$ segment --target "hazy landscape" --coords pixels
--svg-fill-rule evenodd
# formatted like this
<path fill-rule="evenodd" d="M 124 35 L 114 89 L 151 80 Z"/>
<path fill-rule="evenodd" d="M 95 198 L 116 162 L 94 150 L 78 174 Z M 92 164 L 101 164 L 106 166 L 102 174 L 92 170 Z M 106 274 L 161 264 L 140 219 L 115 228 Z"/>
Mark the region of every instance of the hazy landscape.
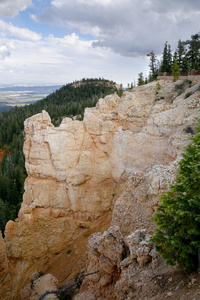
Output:
<path fill-rule="evenodd" d="M 48 95 L 52 93 L 61 87 L 61 85 L 34 86 L 26 85 L 2 85 L 4 86 L 0 86 L 0 112 L 10 110 L 12 107 L 17 106 L 24 106 L 24 105 L 33 103 L 44 98 Z"/>

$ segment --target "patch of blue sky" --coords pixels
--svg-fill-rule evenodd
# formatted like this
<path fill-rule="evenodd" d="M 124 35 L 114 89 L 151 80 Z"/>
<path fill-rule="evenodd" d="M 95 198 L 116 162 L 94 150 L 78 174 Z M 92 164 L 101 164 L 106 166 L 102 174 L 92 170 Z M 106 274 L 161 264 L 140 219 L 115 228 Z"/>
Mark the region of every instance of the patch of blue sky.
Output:
<path fill-rule="evenodd" d="M 43 38 L 44 38 L 50 35 L 51 34 L 55 35 L 56 37 L 60 37 L 60 38 L 66 35 L 66 29 L 49 25 L 50 24 L 40 23 L 36 21 L 31 17 L 31 12 L 30 14 L 26 11 L 22 11 L 16 16 L 12 18 L 5 18 L 7 17 L 1 18 L 1 19 L 6 22 L 12 23 L 12 25 L 21 28 L 25 28 L 37 33 L 37 34 L 41 34 Z M 26 9 L 29 10 L 31 9 Z"/>
<path fill-rule="evenodd" d="M 25 28 L 37 33 L 41 35 L 43 39 L 48 37 L 49 35 L 53 35 L 58 38 L 62 38 L 66 35 L 70 35 L 74 33 L 78 35 L 80 40 L 87 41 L 94 40 L 94 37 L 88 34 L 84 35 L 79 31 L 74 31 L 69 29 L 65 27 L 58 26 L 40 22 L 36 19 L 36 20 L 31 16 L 35 16 L 37 19 L 37 16 L 41 15 L 42 10 L 46 8 L 45 2 L 48 3 L 51 1 L 39 1 L 35 1 L 33 2 L 38 2 L 36 7 L 36 5 L 35 5 L 26 9 L 26 10 L 19 12 L 16 16 L 11 18 L 7 17 L 2 17 L 1 19 L 6 22 L 10 23 L 14 26 L 21 28 Z"/>

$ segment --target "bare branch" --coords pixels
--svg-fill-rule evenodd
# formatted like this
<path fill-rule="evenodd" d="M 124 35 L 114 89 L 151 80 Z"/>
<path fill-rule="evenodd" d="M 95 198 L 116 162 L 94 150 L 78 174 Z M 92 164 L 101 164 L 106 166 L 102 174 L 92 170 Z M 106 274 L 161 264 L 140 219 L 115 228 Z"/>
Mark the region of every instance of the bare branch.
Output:
<path fill-rule="evenodd" d="M 64 293 L 68 291 L 72 288 L 78 286 L 82 285 L 81 284 L 81 281 L 86 277 L 90 275 L 92 275 L 97 273 L 100 271 L 98 271 L 94 272 L 85 274 L 81 274 L 81 272 L 79 276 L 75 281 L 74 283 L 68 286 L 63 288 L 63 289 L 48 291 L 45 292 L 37 299 L 40 300 L 44 299 L 47 295 L 52 294 L 59 294 Z M 82 269 L 82 266 L 81 267 Z"/>

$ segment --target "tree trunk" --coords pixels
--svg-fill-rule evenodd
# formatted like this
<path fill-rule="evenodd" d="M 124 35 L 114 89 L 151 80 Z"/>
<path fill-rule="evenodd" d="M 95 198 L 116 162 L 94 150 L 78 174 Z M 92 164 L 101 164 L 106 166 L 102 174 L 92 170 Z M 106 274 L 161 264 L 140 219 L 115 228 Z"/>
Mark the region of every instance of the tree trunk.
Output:
<path fill-rule="evenodd" d="M 200 272 L 200 250 L 197 251 L 198 257 L 198 267 L 197 271 Z"/>

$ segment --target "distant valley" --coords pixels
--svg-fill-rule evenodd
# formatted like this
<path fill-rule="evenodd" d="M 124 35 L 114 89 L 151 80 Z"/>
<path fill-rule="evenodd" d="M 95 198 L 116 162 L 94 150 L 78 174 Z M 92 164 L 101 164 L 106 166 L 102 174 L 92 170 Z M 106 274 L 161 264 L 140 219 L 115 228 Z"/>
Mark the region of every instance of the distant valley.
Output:
<path fill-rule="evenodd" d="M 16 106 L 24 106 L 24 105 L 33 103 L 44 98 L 58 89 L 62 87 L 62 85 L 53 85 L 41 86 L 19 85 L 3 85 L 5 86 L 0 86 L 0 112 L 9 110 L 13 107 Z"/>

